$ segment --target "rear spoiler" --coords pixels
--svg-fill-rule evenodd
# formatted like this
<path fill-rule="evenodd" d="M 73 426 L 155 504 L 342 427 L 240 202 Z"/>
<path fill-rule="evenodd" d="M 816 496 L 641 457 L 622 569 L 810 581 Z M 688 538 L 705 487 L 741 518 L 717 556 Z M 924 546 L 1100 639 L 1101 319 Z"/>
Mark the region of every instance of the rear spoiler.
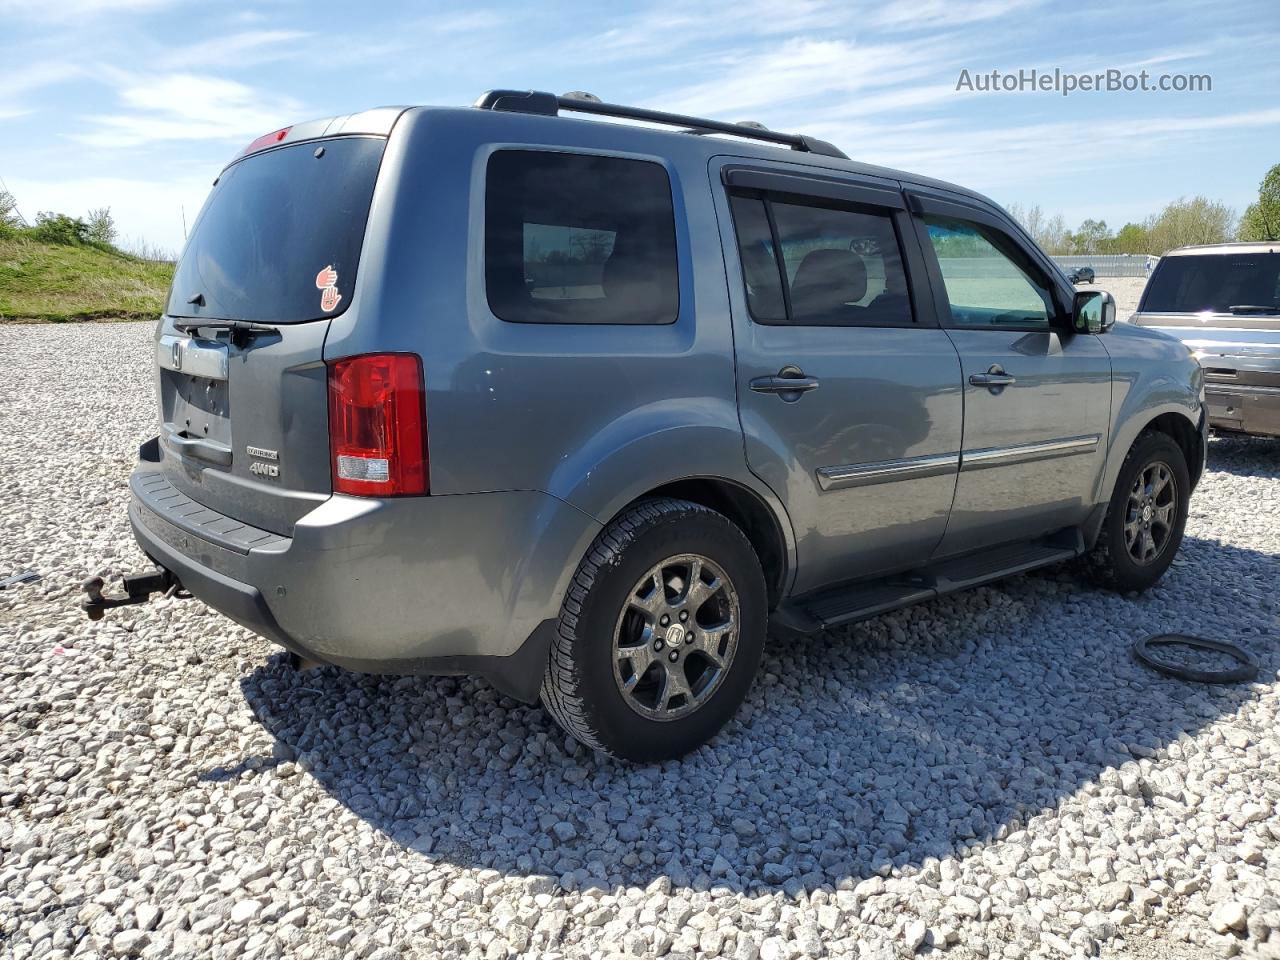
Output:
<path fill-rule="evenodd" d="M 409 108 L 405 106 L 386 106 L 341 116 L 308 121 L 288 126 L 256 138 L 233 159 L 231 163 L 263 150 L 305 141 L 338 136 L 388 136 L 399 117 Z"/>

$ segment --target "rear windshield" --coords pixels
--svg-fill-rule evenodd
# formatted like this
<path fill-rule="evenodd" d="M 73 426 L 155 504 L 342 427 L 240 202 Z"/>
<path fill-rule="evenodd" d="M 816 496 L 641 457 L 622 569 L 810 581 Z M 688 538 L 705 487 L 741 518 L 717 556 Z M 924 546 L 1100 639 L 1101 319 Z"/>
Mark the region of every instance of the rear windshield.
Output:
<path fill-rule="evenodd" d="M 1242 307 L 1270 308 L 1269 312 L 1280 313 L 1280 253 L 1239 253 L 1174 256 L 1162 258 L 1150 281 L 1140 309 L 1144 312 L 1209 312 L 1229 313 Z M 1262 309 L 1248 312 L 1263 313 Z"/>
<path fill-rule="evenodd" d="M 373 190 L 386 139 L 353 137 L 298 144 L 265 152 L 233 164 L 221 174 L 194 226 L 173 281 L 167 312 L 173 316 L 283 323 L 294 323 L 340 314 L 350 302 Z"/>

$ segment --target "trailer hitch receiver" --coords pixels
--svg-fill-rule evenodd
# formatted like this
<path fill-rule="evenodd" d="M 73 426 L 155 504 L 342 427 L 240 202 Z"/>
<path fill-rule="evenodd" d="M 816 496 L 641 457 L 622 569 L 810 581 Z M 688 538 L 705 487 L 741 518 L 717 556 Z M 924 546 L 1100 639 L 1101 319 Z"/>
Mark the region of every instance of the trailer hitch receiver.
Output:
<path fill-rule="evenodd" d="M 122 576 L 123 596 L 112 597 L 103 595 L 104 581 L 101 577 L 91 577 L 81 584 L 86 597 L 81 606 L 89 620 L 96 621 L 101 620 L 106 610 L 121 606 L 148 602 L 152 593 L 166 593 L 174 588 L 181 590 L 181 585 L 170 571 L 160 566 L 150 570 Z"/>

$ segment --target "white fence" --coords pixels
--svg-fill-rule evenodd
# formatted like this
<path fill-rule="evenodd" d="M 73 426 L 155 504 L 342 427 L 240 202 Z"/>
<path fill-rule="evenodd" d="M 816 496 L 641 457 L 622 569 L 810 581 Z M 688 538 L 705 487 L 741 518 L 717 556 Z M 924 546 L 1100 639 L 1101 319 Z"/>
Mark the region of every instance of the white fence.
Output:
<path fill-rule="evenodd" d="M 1149 275 L 1148 260 L 1152 270 L 1158 257 L 1142 254 L 1115 254 L 1111 255 L 1090 255 L 1055 256 L 1051 258 L 1065 271 L 1086 266 L 1093 268 L 1096 277 L 1141 277 Z"/>

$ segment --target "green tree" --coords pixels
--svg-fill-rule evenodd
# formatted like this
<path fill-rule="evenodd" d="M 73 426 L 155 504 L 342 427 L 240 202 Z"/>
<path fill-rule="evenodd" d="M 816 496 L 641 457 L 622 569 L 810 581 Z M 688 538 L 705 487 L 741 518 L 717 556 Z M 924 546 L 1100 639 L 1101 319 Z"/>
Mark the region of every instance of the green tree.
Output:
<path fill-rule="evenodd" d="M 1159 214 L 1150 216 L 1143 225 L 1151 244 L 1150 253 L 1161 255 L 1171 249 L 1187 245 L 1220 243 L 1232 239 L 1236 211 L 1224 204 L 1212 201 L 1203 196 L 1196 196 L 1189 200 L 1181 198 L 1167 205 Z"/>
<path fill-rule="evenodd" d="M 1117 233 L 1113 241 L 1113 248 L 1115 253 L 1130 254 L 1147 253 L 1150 242 L 1146 231 L 1141 225 L 1131 222 L 1126 224 Z"/>
<path fill-rule="evenodd" d="M 1074 245 L 1081 254 L 1096 254 L 1102 252 L 1111 235 L 1105 221 L 1085 219 L 1074 236 Z"/>
<path fill-rule="evenodd" d="M 87 238 L 90 242 L 108 246 L 114 245 L 117 235 L 117 230 L 109 207 L 90 209 L 87 215 Z"/>
<path fill-rule="evenodd" d="M 1280 164 L 1276 164 L 1268 172 L 1259 186 L 1259 199 L 1246 209 L 1240 224 L 1239 239 L 1249 241 L 1280 240 Z"/>
<path fill-rule="evenodd" d="M 17 209 L 16 198 L 8 191 L 0 188 L 0 225 L 14 227 L 20 226 L 22 222 Z"/>
<path fill-rule="evenodd" d="M 31 235 L 36 239 L 47 243 L 69 245 L 78 245 L 88 241 L 88 226 L 83 220 L 47 211 L 42 211 L 36 215 L 36 223 L 31 229 Z"/>

